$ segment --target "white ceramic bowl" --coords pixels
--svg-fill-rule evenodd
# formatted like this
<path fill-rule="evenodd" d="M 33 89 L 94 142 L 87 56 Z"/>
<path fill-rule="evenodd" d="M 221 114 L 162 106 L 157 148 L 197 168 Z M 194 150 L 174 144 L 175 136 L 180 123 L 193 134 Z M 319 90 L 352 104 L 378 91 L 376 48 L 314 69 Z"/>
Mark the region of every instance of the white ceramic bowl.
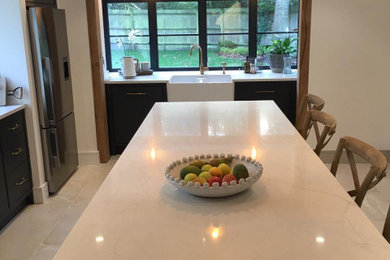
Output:
<path fill-rule="evenodd" d="M 225 154 L 214 154 L 212 157 L 210 154 L 206 155 L 202 154 L 188 157 L 171 163 L 166 169 L 165 175 L 169 182 L 181 190 L 196 196 L 207 197 L 224 197 L 236 194 L 248 189 L 261 177 L 263 169 L 262 165 L 257 161 L 245 156 L 234 155 L 231 165 L 232 169 L 236 164 L 240 163 L 246 166 L 249 173 L 249 177 L 245 179 L 239 179 L 238 184 L 233 180 L 229 186 L 227 182 L 223 182 L 222 185 L 210 187 L 207 182 L 202 185 L 199 183 L 194 183 L 190 181 L 186 184 L 184 180 L 180 180 L 180 173 L 181 169 L 191 164 L 191 161 L 198 159 L 207 161 L 211 159 L 225 158 Z M 226 157 L 233 157 L 229 153 Z"/>

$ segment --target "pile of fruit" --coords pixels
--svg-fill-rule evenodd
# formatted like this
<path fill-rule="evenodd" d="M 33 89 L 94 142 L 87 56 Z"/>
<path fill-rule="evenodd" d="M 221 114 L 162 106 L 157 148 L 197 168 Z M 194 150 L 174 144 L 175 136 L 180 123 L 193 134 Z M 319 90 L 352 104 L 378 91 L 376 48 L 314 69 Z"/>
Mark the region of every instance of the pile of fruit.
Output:
<path fill-rule="evenodd" d="M 186 182 L 192 181 L 194 183 L 200 183 L 201 187 L 206 181 L 211 187 L 220 186 L 223 182 L 227 182 L 229 186 L 233 180 L 237 184 L 240 179 L 245 179 L 249 177 L 248 170 L 245 165 L 241 164 L 236 164 L 232 169 L 230 165 L 234 157 L 228 157 L 230 158 L 213 159 L 208 162 L 197 160 L 192 161 L 189 166 L 182 168 L 180 172 L 180 178 Z"/>

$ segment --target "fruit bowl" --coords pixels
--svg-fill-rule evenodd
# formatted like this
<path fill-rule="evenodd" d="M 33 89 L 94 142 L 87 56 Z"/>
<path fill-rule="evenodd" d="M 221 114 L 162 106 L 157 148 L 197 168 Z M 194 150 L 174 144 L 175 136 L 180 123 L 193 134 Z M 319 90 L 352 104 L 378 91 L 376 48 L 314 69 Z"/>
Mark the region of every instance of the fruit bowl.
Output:
<path fill-rule="evenodd" d="M 166 169 L 165 176 L 171 184 L 181 190 L 190 194 L 202 197 L 224 197 L 236 194 L 248 189 L 261 177 L 263 169 L 262 164 L 250 157 L 229 154 L 225 156 L 225 154 L 214 154 L 212 157 L 210 154 L 206 155 L 202 154 L 188 157 L 171 163 Z M 181 180 L 180 173 L 183 168 L 190 165 L 195 160 L 202 160 L 223 159 L 225 158 L 230 158 L 231 162 L 230 164 L 232 169 L 238 164 L 243 164 L 248 170 L 249 177 L 239 179 L 236 183 L 236 181 L 218 183 L 214 183 L 210 186 L 208 182 L 203 183 Z"/>

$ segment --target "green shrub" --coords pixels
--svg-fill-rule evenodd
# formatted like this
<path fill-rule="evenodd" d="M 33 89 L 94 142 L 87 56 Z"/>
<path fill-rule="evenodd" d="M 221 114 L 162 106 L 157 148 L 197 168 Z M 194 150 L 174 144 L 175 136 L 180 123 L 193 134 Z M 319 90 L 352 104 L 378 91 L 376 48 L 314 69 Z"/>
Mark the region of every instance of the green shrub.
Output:
<path fill-rule="evenodd" d="M 246 47 L 239 47 L 233 48 L 221 47 L 219 51 L 221 54 L 230 55 L 236 55 L 247 56 L 248 54 L 248 48 Z"/>
<path fill-rule="evenodd" d="M 232 49 L 237 47 L 237 44 L 231 41 L 227 40 L 221 40 L 220 42 L 219 40 L 218 46 L 220 49 L 223 48 L 228 48 Z"/>

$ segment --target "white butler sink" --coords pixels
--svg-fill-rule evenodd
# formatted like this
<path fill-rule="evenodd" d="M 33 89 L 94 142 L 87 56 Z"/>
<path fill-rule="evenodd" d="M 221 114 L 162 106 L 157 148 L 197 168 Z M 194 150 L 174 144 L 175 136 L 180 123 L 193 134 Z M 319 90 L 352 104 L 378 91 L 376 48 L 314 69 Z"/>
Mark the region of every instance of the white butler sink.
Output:
<path fill-rule="evenodd" d="M 234 88 L 231 76 L 229 75 L 214 75 L 175 75 L 171 77 L 167 86 L 168 97 L 168 101 L 223 101 L 234 100 Z"/>
<path fill-rule="evenodd" d="M 174 84 L 181 83 L 193 84 L 194 83 L 232 83 L 232 79 L 230 75 L 176 75 L 172 76 L 169 82 Z"/>

